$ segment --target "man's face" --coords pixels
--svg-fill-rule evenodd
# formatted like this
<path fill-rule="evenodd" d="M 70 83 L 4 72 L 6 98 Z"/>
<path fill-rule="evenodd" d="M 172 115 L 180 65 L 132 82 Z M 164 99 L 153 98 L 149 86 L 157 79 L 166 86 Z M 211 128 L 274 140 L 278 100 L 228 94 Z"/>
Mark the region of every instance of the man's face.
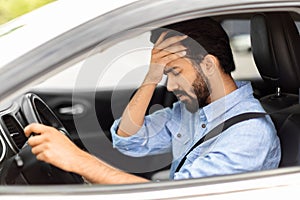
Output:
<path fill-rule="evenodd" d="M 207 101 L 210 95 L 209 91 L 205 77 L 202 73 L 201 69 L 197 70 L 195 68 L 190 60 L 186 58 L 180 58 L 169 63 L 165 68 L 164 73 L 167 75 L 168 79 L 167 85 L 167 89 L 172 92 L 177 96 L 178 100 L 182 101 L 186 106 L 187 110 L 193 113 L 203 106 L 207 105 Z"/>

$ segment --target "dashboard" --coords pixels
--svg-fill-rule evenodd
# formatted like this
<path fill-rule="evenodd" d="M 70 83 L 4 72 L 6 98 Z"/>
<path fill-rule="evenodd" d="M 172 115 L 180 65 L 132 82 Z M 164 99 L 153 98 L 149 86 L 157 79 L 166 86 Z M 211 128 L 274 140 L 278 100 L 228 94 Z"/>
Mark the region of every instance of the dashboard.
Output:
<path fill-rule="evenodd" d="M 45 125 L 51 126 L 57 129 L 71 139 L 67 131 L 61 122 L 45 102 L 38 96 L 32 93 L 28 93 L 15 100 L 11 105 L 3 106 L 0 111 L 0 185 L 28 185 L 32 184 L 36 185 L 45 184 L 77 184 L 84 183 L 82 177 L 76 174 L 64 171 L 49 164 L 42 161 L 37 160 L 35 155 L 31 151 L 30 145 L 27 145 L 27 137 L 25 136 L 24 129 L 29 123 L 41 123 Z"/>
<path fill-rule="evenodd" d="M 2 165 L 4 160 L 16 155 L 25 144 L 27 140 L 27 138 L 24 133 L 23 129 L 28 123 L 27 119 L 26 119 L 19 103 L 17 102 L 13 102 L 9 107 L 4 110 L 0 110 L 0 133 L 1 131 L 0 138 L 1 144 L 0 155 L 1 153 L 0 160 L 0 168 Z"/>

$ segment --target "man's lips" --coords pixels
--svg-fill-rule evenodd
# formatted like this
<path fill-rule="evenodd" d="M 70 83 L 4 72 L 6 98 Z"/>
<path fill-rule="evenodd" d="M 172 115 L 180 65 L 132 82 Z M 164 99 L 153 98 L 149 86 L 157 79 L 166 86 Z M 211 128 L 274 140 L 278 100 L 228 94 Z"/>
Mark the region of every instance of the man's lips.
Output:
<path fill-rule="evenodd" d="M 174 92 L 174 93 L 178 99 L 180 99 L 185 96 L 187 96 L 182 92 Z"/>

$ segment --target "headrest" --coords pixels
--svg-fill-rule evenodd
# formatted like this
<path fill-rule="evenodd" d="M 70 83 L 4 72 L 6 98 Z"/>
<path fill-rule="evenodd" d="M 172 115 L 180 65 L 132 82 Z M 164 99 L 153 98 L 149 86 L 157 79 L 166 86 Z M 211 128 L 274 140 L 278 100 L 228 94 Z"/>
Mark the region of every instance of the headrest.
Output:
<path fill-rule="evenodd" d="M 298 93 L 300 86 L 300 37 L 296 26 L 292 18 L 289 13 L 279 12 L 274 12 L 270 13 L 260 13 L 252 17 L 251 22 L 251 36 L 252 50 L 255 62 L 263 79 L 274 87 L 280 87 L 283 92 Z"/>

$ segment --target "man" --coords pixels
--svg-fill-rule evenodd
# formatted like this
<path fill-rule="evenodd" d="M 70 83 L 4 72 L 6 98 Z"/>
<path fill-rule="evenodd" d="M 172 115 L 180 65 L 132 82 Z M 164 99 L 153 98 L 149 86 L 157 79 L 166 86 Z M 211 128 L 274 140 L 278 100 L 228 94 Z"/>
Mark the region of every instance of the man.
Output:
<path fill-rule="evenodd" d="M 227 119 L 238 114 L 248 112 L 265 112 L 254 96 L 250 83 L 240 82 L 235 82 L 230 74 L 235 68 L 229 43 L 228 37 L 220 25 L 211 19 L 205 18 L 175 24 L 167 27 L 170 31 L 159 32 L 154 31 L 152 37 L 155 43 L 152 53 L 149 69 L 143 83 L 131 100 L 125 110 L 121 119 L 115 121 L 111 129 L 114 146 L 127 155 L 139 156 L 162 153 L 172 150 L 173 156 L 170 178 L 175 179 L 194 178 L 208 176 L 219 175 L 276 168 L 280 159 L 280 149 L 279 140 L 269 116 L 245 121 L 234 125 L 217 136 L 202 143 L 187 155 L 187 159 L 180 168 L 176 170 L 180 162 L 190 148 L 213 128 Z M 35 131 L 38 135 L 30 138 L 28 142 L 32 147 L 32 152 L 37 155 L 38 159 L 48 162 L 62 169 L 80 174 L 93 183 L 125 183 L 144 182 L 148 180 L 123 172 L 108 165 L 102 161 L 79 149 L 65 137 L 53 128 L 33 123 L 25 128 L 26 136 Z M 164 73 L 167 77 L 167 89 L 175 94 L 179 101 L 174 104 L 172 108 L 166 108 L 145 117 L 145 113 L 157 85 L 161 80 Z"/>

